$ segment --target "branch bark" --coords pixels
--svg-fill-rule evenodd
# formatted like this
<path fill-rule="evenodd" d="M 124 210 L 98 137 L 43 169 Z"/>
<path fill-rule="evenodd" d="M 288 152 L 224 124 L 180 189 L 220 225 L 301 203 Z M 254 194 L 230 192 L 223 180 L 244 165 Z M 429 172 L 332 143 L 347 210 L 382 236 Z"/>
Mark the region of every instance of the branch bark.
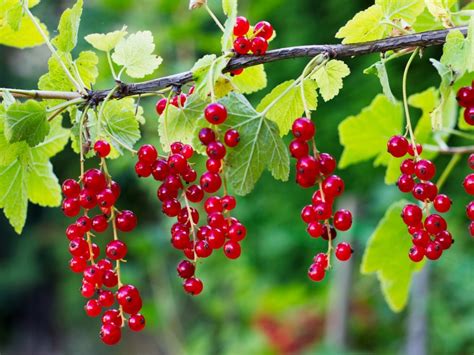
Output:
<path fill-rule="evenodd" d="M 374 53 L 383 53 L 392 50 L 399 50 L 417 47 L 423 48 L 443 44 L 449 31 L 456 29 L 467 35 L 467 25 L 450 29 L 438 30 L 406 35 L 368 42 L 352 44 L 310 45 L 282 48 L 269 51 L 263 56 L 246 55 L 233 57 L 223 72 L 229 72 L 236 69 L 249 67 L 261 64 L 282 60 L 306 57 L 314 57 L 320 54 L 325 54 L 330 58 L 354 57 Z M 150 93 L 172 86 L 179 87 L 194 80 L 192 73 L 188 71 L 139 83 L 121 84 L 121 88 L 112 97 L 118 99 L 125 97 Z M 88 99 L 92 103 L 101 101 L 106 97 L 110 90 L 103 90 L 89 91 L 85 97 L 76 92 L 43 92 L 35 89 L 33 98 L 51 98 L 69 100 L 81 97 Z M 24 96 L 16 93 L 12 90 L 13 95 Z"/>

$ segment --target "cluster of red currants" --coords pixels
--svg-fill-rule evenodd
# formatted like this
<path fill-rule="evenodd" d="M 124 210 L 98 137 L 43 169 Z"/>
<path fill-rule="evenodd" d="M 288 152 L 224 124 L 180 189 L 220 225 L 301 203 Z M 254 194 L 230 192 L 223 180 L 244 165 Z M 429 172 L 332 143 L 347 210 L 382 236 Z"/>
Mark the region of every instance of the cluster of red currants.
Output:
<path fill-rule="evenodd" d="M 177 268 L 178 275 L 184 279 L 183 287 L 186 292 L 193 295 L 199 295 L 203 289 L 203 284 L 201 280 L 195 277 L 196 265 L 198 258 L 208 258 L 214 250 L 223 248 L 224 254 L 230 259 L 237 259 L 241 253 L 240 241 L 246 237 L 246 228 L 235 218 L 230 216 L 230 212 L 236 207 L 236 198 L 224 192 L 224 196 L 220 197 L 215 195 L 222 188 L 223 160 L 226 155 L 226 146 L 234 147 L 238 144 L 240 137 L 238 131 L 231 129 L 227 130 L 224 135 L 225 146 L 219 139 L 219 131 L 204 127 L 199 133 L 199 139 L 205 147 L 208 158 L 206 162 L 207 171 L 200 176 L 199 183 L 195 183 L 197 179 L 197 173 L 189 162 L 194 152 L 192 146 L 175 141 L 170 147 L 171 152 L 168 157 L 159 157 L 156 149 L 151 145 L 143 145 L 138 152 L 138 161 L 135 167 L 136 174 L 141 177 L 153 176 L 155 180 L 162 182 L 157 191 L 158 198 L 162 203 L 162 212 L 169 217 L 176 217 L 177 221 L 171 228 L 171 243 L 174 248 L 182 251 L 187 259 L 180 262 Z M 208 122 L 214 125 L 221 125 L 227 119 L 227 110 L 221 103 L 211 103 L 206 107 L 204 115 Z M 207 216 L 206 224 L 198 227 L 200 215 L 196 208 L 191 207 L 191 203 L 202 203 Z M 211 196 L 205 197 L 206 192 Z"/>
<path fill-rule="evenodd" d="M 163 98 L 157 101 L 155 108 L 158 115 L 162 115 L 166 108 L 169 100 L 169 102 L 170 104 L 178 108 L 182 108 L 185 104 L 188 97 L 188 96 L 193 94 L 195 87 L 191 86 L 187 94 L 185 93 L 180 92 L 175 95 L 171 100 L 166 99 L 168 98 Z"/>
<path fill-rule="evenodd" d="M 238 54 L 243 55 L 247 54 L 251 52 L 255 55 L 264 55 L 268 48 L 268 41 L 272 38 L 274 31 L 270 23 L 266 21 L 260 21 L 254 26 L 252 32 L 251 30 L 249 21 L 243 16 L 236 17 L 236 22 L 233 29 L 233 34 L 235 38 L 233 44 L 234 51 Z"/>
<path fill-rule="evenodd" d="M 472 86 L 463 87 L 458 90 L 456 97 L 459 105 L 464 108 L 464 114 L 463 114 L 465 122 L 469 125 L 474 126 L 474 80 L 471 85 Z"/>
<path fill-rule="evenodd" d="M 121 190 L 119 184 L 112 180 L 105 171 L 97 169 L 89 169 L 78 180 L 66 179 L 62 185 L 62 191 L 65 196 L 62 206 L 62 210 L 67 217 L 77 217 L 83 208 L 83 215 L 66 228 L 66 235 L 69 240 L 69 251 L 72 256 L 69 264 L 72 271 L 83 275 L 81 294 L 88 299 L 84 309 L 89 317 L 98 317 L 105 308 L 111 308 L 104 312 L 102 316 L 102 324 L 100 335 L 103 342 L 109 345 L 115 344 L 121 340 L 121 329 L 124 325 L 125 319 L 124 313 L 129 314 L 128 323 L 129 328 L 134 331 L 141 331 L 145 325 L 145 318 L 139 312 L 142 306 L 142 301 L 138 289 L 131 285 L 122 285 L 120 278 L 120 263 L 125 257 L 127 253 L 127 245 L 122 241 L 118 239 L 117 230 L 124 232 L 131 232 L 137 226 L 137 218 L 133 212 L 126 210 L 120 211 L 116 209 L 115 204 L 120 195 Z M 91 241 L 96 233 L 104 233 L 108 228 L 112 224 L 114 239 L 105 244 L 105 258 L 100 259 L 100 247 Z M 105 166 L 105 158 L 110 152 L 110 146 L 107 142 L 100 140 L 95 143 L 94 148 L 97 154 L 102 160 L 101 167 Z M 101 212 L 90 218 L 88 214 L 97 207 Z M 118 288 L 116 292 L 110 291 L 114 288 Z M 116 302 L 118 307 L 112 308 Z"/>
<path fill-rule="evenodd" d="M 397 182 L 397 185 L 400 191 L 406 193 L 412 193 L 413 197 L 424 204 L 423 209 L 417 205 L 413 204 L 407 204 L 402 211 L 402 219 L 407 226 L 409 234 L 412 236 L 413 247 L 409 250 L 409 257 L 412 261 L 417 262 L 421 261 L 425 256 L 431 260 L 436 260 L 441 256 L 443 251 L 449 248 L 453 242 L 452 234 L 447 230 L 447 224 L 444 218 L 438 214 L 430 214 L 429 211 L 431 203 L 437 212 L 442 213 L 449 211 L 452 203 L 451 199 L 445 194 L 438 194 L 438 187 L 431 181 L 434 177 L 436 173 L 436 166 L 429 160 L 419 158 L 422 151 L 422 146 L 417 143 L 415 148 L 404 136 L 397 135 L 391 137 L 387 144 L 387 150 L 394 158 L 402 158 L 408 154 L 412 157 L 403 160 L 400 165 L 401 174 Z M 423 220 L 423 210 L 424 210 L 427 216 Z"/>
<path fill-rule="evenodd" d="M 471 201 L 466 208 L 466 214 L 470 221 L 469 230 L 471 237 L 474 237 L 474 201 Z M 474 172 L 466 176 L 463 182 L 463 186 L 466 192 L 470 195 L 474 195 Z M 474 154 L 471 154 L 468 159 L 468 164 L 471 170 L 474 170 Z"/>
<path fill-rule="evenodd" d="M 315 184 L 319 184 L 319 189 L 312 195 L 312 204 L 306 206 L 302 209 L 301 217 L 307 225 L 307 233 L 314 238 L 321 237 L 331 243 L 337 234 L 336 230 L 343 231 L 349 230 L 352 225 L 352 213 L 344 208 L 333 213 L 334 200 L 344 192 L 344 182 L 338 175 L 332 175 L 336 167 L 336 160 L 329 153 L 319 153 L 314 145 L 315 125 L 311 120 L 303 117 L 295 120 L 292 126 L 292 132 L 295 139 L 289 145 L 291 156 L 297 159 L 296 168 L 296 183 L 305 188 L 313 187 Z M 322 281 L 329 266 L 330 247 L 328 253 L 320 253 L 315 256 L 308 272 L 309 277 L 314 281 Z M 338 260 L 345 261 L 351 257 L 353 250 L 348 242 L 340 242 L 335 249 L 335 255 Z M 309 141 L 312 141 L 314 154 L 310 155 Z"/>

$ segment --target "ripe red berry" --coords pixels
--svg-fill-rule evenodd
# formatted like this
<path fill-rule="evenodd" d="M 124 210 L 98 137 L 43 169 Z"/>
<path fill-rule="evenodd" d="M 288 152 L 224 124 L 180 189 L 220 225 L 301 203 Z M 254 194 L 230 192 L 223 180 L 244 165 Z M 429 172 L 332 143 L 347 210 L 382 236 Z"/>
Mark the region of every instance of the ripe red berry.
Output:
<path fill-rule="evenodd" d="M 148 144 L 144 144 L 146 145 L 141 146 L 138 151 L 138 157 L 139 161 L 144 163 L 148 165 L 152 165 L 155 161 L 157 159 L 158 155 L 156 148 L 152 145 Z"/>
<path fill-rule="evenodd" d="M 439 215 L 435 214 L 430 214 L 432 215 L 427 216 L 424 222 L 424 226 L 427 232 L 431 234 L 431 235 L 435 235 L 447 229 L 447 224 L 444 218 Z"/>
<path fill-rule="evenodd" d="M 116 273 L 114 271 L 110 270 L 105 270 L 103 271 L 102 280 L 104 286 L 111 288 L 111 287 L 115 287 L 118 283 L 118 277 Z"/>
<path fill-rule="evenodd" d="M 187 99 L 187 95 L 185 94 L 180 94 L 175 96 L 171 99 L 170 104 L 178 108 L 179 108 L 183 107 Z"/>
<path fill-rule="evenodd" d="M 336 246 L 335 253 L 336 256 L 338 260 L 344 261 L 348 260 L 351 256 L 353 252 L 353 251 L 350 244 L 346 242 L 341 242 Z"/>
<path fill-rule="evenodd" d="M 228 259 L 237 259 L 241 254 L 241 248 L 239 243 L 233 240 L 230 240 L 225 243 L 223 247 L 224 253 Z"/>
<path fill-rule="evenodd" d="M 82 229 L 82 228 L 75 224 L 72 224 L 68 226 L 66 230 L 66 235 L 69 240 L 72 240 L 76 238 L 82 238 L 85 232 Z"/>
<path fill-rule="evenodd" d="M 415 173 L 415 161 L 414 163 L 413 159 L 406 159 L 401 163 L 400 167 L 400 171 L 404 174 L 411 175 Z"/>
<path fill-rule="evenodd" d="M 220 142 L 218 141 L 213 141 L 215 142 L 210 142 L 207 146 L 206 151 L 207 155 L 212 159 L 220 160 L 224 158 L 226 154 L 226 149 L 224 145 Z"/>
<path fill-rule="evenodd" d="M 414 233 L 413 232 L 413 236 L 412 241 L 414 245 L 419 246 L 424 248 L 432 241 L 428 232 L 424 230 L 419 230 Z"/>
<path fill-rule="evenodd" d="M 464 180 L 463 185 L 466 192 L 471 195 L 474 195 L 474 173 L 467 175 Z"/>
<path fill-rule="evenodd" d="M 91 221 L 92 229 L 96 232 L 103 232 L 107 229 L 108 225 L 108 223 L 107 218 L 103 215 L 98 215 L 94 217 L 93 217 Z"/>
<path fill-rule="evenodd" d="M 194 276 L 195 268 L 194 264 L 187 260 L 183 260 L 178 264 L 177 269 L 178 275 L 182 278 L 186 279 L 191 277 Z"/>
<path fill-rule="evenodd" d="M 319 159 L 320 171 L 323 175 L 327 176 L 333 173 L 336 167 L 336 162 L 335 158 L 331 155 L 327 153 L 322 153 L 319 155 Z"/>
<path fill-rule="evenodd" d="M 106 257 L 112 260 L 120 260 L 124 258 L 126 256 L 127 252 L 127 247 L 125 243 L 119 240 L 112 240 L 107 244 L 106 249 Z"/>
<path fill-rule="evenodd" d="M 225 144 L 229 147 L 233 147 L 237 146 L 240 140 L 240 135 L 238 131 L 234 129 L 230 129 L 225 132 L 224 140 Z"/>
<path fill-rule="evenodd" d="M 327 268 L 328 264 L 328 257 L 326 253 L 319 253 L 313 258 L 313 262 L 316 264 L 320 264 L 325 270 Z"/>
<path fill-rule="evenodd" d="M 223 105 L 219 103 L 211 103 L 205 108 L 204 115 L 207 121 L 212 124 L 218 125 L 224 123 L 227 118 L 227 111 L 224 105 Z"/>
<path fill-rule="evenodd" d="M 220 175 L 213 173 L 209 172 L 205 172 L 201 177 L 200 180 L 200 185 L 204 191 L 209 193 L 213 193 L 217 192 L 220 188 L 222 184 L 222 181 Z"/>
<path fill-rule="evenodd" d="M 414 246 L 410 249 L 409 253 L 409 257 L 412 261 L 416 262 L 420 262 L 423 258 L 425 254 L 425 249 L 419 246 Z"/>
<path fill-rule="evenodd" d="M 97 200 L 97 204 L 101 207 L 107 208 L 113 206 L 116 201 L 115 196 L 112 190 L 108 188 L 107 188 L 99 192 L 96 196 Z"/>
<path fill-rule="evenodd" d="M 314 281 L 318 282 L 324 279 L 325 275 L 325 268 L 319 263 L 314 263 L 309 267 L 308 271 L 308 275 L 311 280 Z"/>
<path fill-rule="evenodd" d="M 165 98 L 161 98 L 163 99 L 158 100 L 155 107 L 157 114 L 160 115 L 165 111 L 168 100 Z"/>
<path fill-rule="evenodd" d="M 401 157 L 407 154 L 408 150 L 408 144 L 409 146 L 407 139 L 404 137 L 399 135 L 395 135 L 390 138 L 387 144 L 387 150 L 392 156 L 397 157 Z"/>
<path fill-rule="evenodd" d="M 415 182 L 411 175 L 403 174 L 401 174 L 397 182 L 397 186 L 401 192 L 407 193 L 411 191 L 415 185 Z"/>
<path fill-rule="evenodd" d="M 451 245 L 452 245 L 454 241 L 451 234 L 446 230 L 436 234 L 435 241 L 439 243 L 441 246 L 443 250 L 449 249 Z"/>
<path fill-rule="evenodd" d="M 106 188 L 107 184 L 105 176 L 100 170 L 96 169 L 91 169 L 84 173 L 83 179 L 84 187 L 92 192 L 98 193 L 99 192 Z"/>
<path fill-rule="evenodd" d="M 169 172 L 169 167 L 166 161 L 160 159 L 154 162 L 151 167 L 151 172 L 153 176 L 154 179 L 158 181 L 164 181 L 167 176 Z"/>
<path fill-rule="evenodd" d="M 116 217 L 116 221 L 117 227 L 120 231 L 125 232 L 129 232 L 133 230 L 136 227 L 137 223 L 137 218 L 135 214 L 131 211 L 127 210 L 122 210 Z"/>
<path fill-rule="evenodd" d="M 317 219 L 316 211 L 312 205 L 308 205 L 304 207 L 301 212 L 301 217 L 304 222 L 307 223 L 315 222 Z"/>
<path fill-rule="evenodd" d="M 209 257 L 212 253 L 212 248 L 207 241 L 203 240 L 201 240 L 197 242 L 195 248 L 196 255 L 200 258 L 205 258 Z"/>
<path fill-rule="evenodd" d="M 407 151 L 410 156 L 415 156 L 415 152 L 412 144 L 409 144 L 408 149 Z M 423 149 L 421 144 L 416 144 L 416 151 L 419 156 L 422 153 Z"/>
<path fill-rule="evenodd" d="M 71 258 L 69 264 L 71 270 L 76 273 L 82 273 L 85 269 L 87 266 L 87 261 L 84 257 L 80 256 L 75 257 Z"/>
<path fill-rule="evenodd" d="M 184 287 L 185 292 L 194 296 L 198 295 L 202 292 L 203 288 L 203 285 L 201 280 L 197 278 L 193 277 L 186 279 L 183 284 L 183 289 Z"/>
<path fill-rule="evenodd" d="M 111 150 L 111 147 L 109 143 L 103 140 L 98 140 L 94 145 L 94 150 L 99 157 L 104 158 L 108 156 Z"/>
<path fill-rule="evenodd" d="M 236 76 L 241 74 L 244 70 L 243 68 L 238 68 L 240 69 L 235 69 L 230 71 L 230 75 L 232 76 Z"/>
<path fill-rule="evenodd" d="M 257 36 L 251 40 L 251 51 L 256 55 L 264 55 L 266 52 L 268 48 L 268 43 L 266 39 L 262 37 L 258 36 Z"/>
<path fill-rule="evenodd" d="M 236 206 L 237 203 L 235 197 L 230 195 L 226 195 L 222 197 L 221 201 L 222 207 L 223 205 L 224 210 L 229 211 L 233 210 Z"/>
<path fill-rule="evenodd" d="M 421 222 L 422 218 L 423 217 L 421 208 L 419 206 L 412 204 L 408 204 L 403 208 L 401 216 L 405 224 L 409 226 L 413 226 L 418 224 Z"/>
<path fill-rule="evenodd" d="M 435 242 L 430 242 L 428 246 L 426 247 L 425 252 L 426 257 L 431 260 L 437 260 L 442 254 L 443 249 L 441 245 L 438 242 L 434 241 Z"/>
<path fill-rule="evenodd" d="M 199 185 L 190 185 L 186 190 L 186 198 L 191 202 L 196 203 L 201 202 L 204 196 L 204 193 L 202 189 Z"/>
<path fill-rule="evenodd" d="M 169 171 L 173 174 L 183 174 L 186 170 L 188 168 L 188 164 L 185 157 L 180 154 L 177 153 L 170 155 L 168 159 L 168 163 Z"/>
<path fill-rule="evenodd" d="M 210 128 L 202 128 L 199 133 L 199 140 L 200 140 L 202 144 L 207 146 L 210 143 L 216 140 L 216 136 L 214 131 Z"/>
<path fill-rule="evenodd" d="M 63 200 L 62 207 L 63 212 L 65 216 L 69 217 L 73 217 L 79 214 L 81 206 L 80 207 L 79 200 L 76 198 L 67 198 Z"/>
<path fill-rule="evenodd" d="M 343 193 L 344 189 L 344 183 L 342 179 L 338 176 L 336 175 L 331 175 L 324 180 L 322 184 L 322 189 L 325 195 L 327 195 L 331 198 L 337 197 L 341 195 Z"/>
<path fill-rule="evenodd" d="M 323 235 L 325 230 L 323 224 L 317 221 L 313 221 L 308 224 L 307 231 L 310 236 L 314 238 L 317 238 Z"/>
<path fill-rule="evenodd" d="M 436 172 L 436 170 L 435 166 L 432 162 L 428 160 L 423 159 L 418 161 L 415 165 L 415 173 L 417 177 L 421 180 L 431 180 L 434 176 Z"/>
<path fill-rule="evenodd" d="M 86 314 L 90 317 L 96 317 L 101 314 L 102 307 L 99 301 L 95 299 L 91 299 L 90 301 L 89 299 L 84 308 L 86 312 Z"/>
<path fill-rule="evenodd" d="M 273 28 L 269 22 L 265 21 L 260 21 L 255 25 L 254 30 L 254 34 L 257 36 L 263 37 L 264 39 L 269 40 L 273 35 Z"/>
<path fill-rule="evenodd" d="M 236 36 L 245 36 L 249 30 L 250 26 L 249 22 L 246 18 L 242 16 L 238 16 L 236 19 L 235 24 L 233 30 L 233 34 Z"/>
<path fill-rule="evenodd" d="M 456 99 L 457 99 L 459 105 L 466 108 L 469 107 L 474 106 L 474 90 L 471 86 L 467 86 L 459 89 L 457 93 Z"/>
<path fill-rule="evenodd" d="M 471 220 L 474 220 L 474 201 L 471 201 L 466 207 L 466 213 L 467 217 Z"/>
<path fill-rule="evenodd" d="M 140 331 L 144 329 L 146 323 L 145 319 L 143 315 L 139 313 L 136 314 L 132 315 L 131 315 L 128 321 L 129 328 L 133 331 L 139 332 Z"/>
<path fill-rule="evenodd" d="M 62 187 L 62 191 L 65 196 L 69 198 L 74 198 L 78 197 L 81 190 L 80 186 L 78 182 L 72 179 L 68 179 L 63 182 Z"/>
<path fill-rule="evenodd" d="M 246 37 L 240 36 L 234 40 L 233 47 L 236 53 L 241 55 L 245 55 L 246 54 L 250 51 L 251 47 L 251 43 L 250 42 Z"/>
<path fill-rule="evenodd" d="M 295 120 L 292 125 L 292 132 L 295 138 L 297 138 L 306 141 L 312 139 L 315 133 L 315 126 L 313 122 L 309 119 L 305 117 L 303 117 Z"/>
<path fill-rule="evenodd" d="M 469 125 L 473 126 L 474 124 L 474 103 L 473 106 L 467 107 L 464 110 L 463 116 L 466 123 Z"/>
<path fill-rule="evenodd" d="M 449 211 L 450 208 L 452 203 L 451 199 L 446 195 L 444 194 L 440 194 L 435 197 L 435 198 L 433 202 L 434 207 L 438 212 L 443 213 Z"/>
<path fill-rule="evenodd" d="M 135 314 L 139 312 L 142 306 L 142 301 L 139 292 L 137 288 L 131 285 L 125 285 L 121 287 L 117 292 L 116 297 L 118 302 L 122 307 L 123 311 L 129 314 Z"/>
<path fill-rule="evenodd" d="M 247 231 L 245 226 L 238 222 L 237 223 L 233 223 L 229 228 L 228 232 L 228 236 L 230 240 L 239 241 L 243 240 L 246 236 Z"/>
<path fill-rule="evenodd" d="M 114 295 L 111 291 L 107 290 L 100 290 L 99 297 L 99 301 L 102 307 L 111 307 L 114 303 L 115 300 Z"/>
<path fill-rule="evenodd" d="M 350 211 L 343 209 L 337 211 L 334 215 L 333 219 L 333 223 L 335 228 L 341 231 L 346 231 L 351 228 L 352 224 L 352 215 Z"/>
<path fill-rule="evenodd" d="M 292 156 L 293 157 L 297 159 L 301 158 L 308 155 L 309 153 L 309 146 L 307 142 L 299 139 L 295 139 L 290 143 L 289 148 L 290 152 Z"/>
<path fill-rule="evenodd" d="M 103 342 L 108 345 L 112 345 L 116 344 L 120 341 L 121 337 L 121 328 L 115 324 L 111 323 L 107 323 L 102 325 L 100 332 L 100 337 Z"/>
<path fill-rule="evenodd" d="M 112 309 L 105 311 L 101 319 L 103 324 L 105 324 L 109 323 L 114 324 L 120 327 L 122 324 L 122 319 L 119 310 L 115 309 Z"/>

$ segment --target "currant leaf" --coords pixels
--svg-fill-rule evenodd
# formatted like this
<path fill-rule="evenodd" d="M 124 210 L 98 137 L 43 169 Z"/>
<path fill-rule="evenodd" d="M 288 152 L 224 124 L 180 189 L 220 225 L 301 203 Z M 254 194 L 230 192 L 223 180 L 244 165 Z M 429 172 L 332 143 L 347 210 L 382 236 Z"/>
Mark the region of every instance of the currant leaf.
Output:
<path fill-rule="evenodd" d="M 34 146 L 42 142 L 49 132 L 50 127 L 47 121 L 46 111 L 43 105 L 34 100 L 28 100 L 23 103 L 15 103 L 9 106 L 6 112 L 5 127 L 5 135 L 10 143 L 25 141 L 31 146 Z"/>
<path fill-rule="evenodd" d="M 51 41 L 54 46 L 59 50 L 63 52 L 71 52 L 75 47 L 77 43 L 78 32 L 82 13 L 83 4 L 83 0 L 78 0 L 72 8 L 65 10 L 61 16 L 60 21 L 58 26 L 58 30 L 59 34 Z"/>
<path fill-rule="evenodd" d="M 311 79 L 315 80 L 318 85 L 319 91 L 324 100 L 328 101 L 337 96 L 339 92 L 343 85 L 342 79 L 346 77 L 350 74 L 350 70 L 348 66 L 342 61 L 338 60 L 330 60 L 324 65 L 319 68 L 311 77 Z"/>
<path fill-rule="evenodd" d="M 109 52 L 116 47 L 119 42 L 127 35 L 127 26 L 123 26 L 122 29 L 104 34 L 95 33 L 85 36 L 85 40 L 91 44 L 95 49 L 106 52 Z"/>

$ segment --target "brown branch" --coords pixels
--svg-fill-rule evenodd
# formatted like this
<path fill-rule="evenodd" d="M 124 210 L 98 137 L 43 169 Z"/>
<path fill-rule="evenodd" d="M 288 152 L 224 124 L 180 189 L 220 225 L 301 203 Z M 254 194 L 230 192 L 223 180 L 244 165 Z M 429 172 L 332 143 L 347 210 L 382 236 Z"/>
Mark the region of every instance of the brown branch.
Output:
<path fill-rule="evenodd" d="M 452 154 L 450 155 L 459 154 L 467 154 L 474 153 L 474 147 L 473 145 L 469 146 L 447 147 L 441 147 L 430 145 L 423 145 L 424 148 L 428 151 L 437 152 L 441 154 Z"/>
<path fill-rule="evenodd" d="M 233 57 L 229 62 L 223 72 L 228 72 L 235 69 L 248 67 L 271 62 L 282 60 L 306 57 L 314 57 L 320 54 L 325 54 L 330 58 L 335 58 L 354 57 L 374 53 L 382 53 L 393 50 L 399 50 L 417 47 L 426 47 L 438 45 L 442 45 L 445 41 L 447 35 L 452 29 L 445 29 L 418 33 L 383 39 L 375 41 L 354 44 L 314 45 L 301 46 L 282 48 L 269 51 L 263 56 L 246 55 Z M 129 96 L 152 93 L 165 88 L 173 86 L 178 87 L 193 81 L 193 74 L 189 71 L 139 83 L 122 84 L 121 89 L 116 92 L 113 97 L 118 99 Z M 53 98 L 69 100 L 73 98 L 81 97 L 80 93 L 64 92 L 55 92 L 55 96 L 48 92 L 43 97 L 41 91 L 35 91 L 35 98 Z M 107 95 L 110 90 L 98 90 L 89 92 L 88 96 L 91 103 L 97 103 L 103 100 Z M 467 32 L 467 26 L 453 28 L 461 31 L 465 36 Z M 12 94 L 16 95 L 12 89 Z"/>

